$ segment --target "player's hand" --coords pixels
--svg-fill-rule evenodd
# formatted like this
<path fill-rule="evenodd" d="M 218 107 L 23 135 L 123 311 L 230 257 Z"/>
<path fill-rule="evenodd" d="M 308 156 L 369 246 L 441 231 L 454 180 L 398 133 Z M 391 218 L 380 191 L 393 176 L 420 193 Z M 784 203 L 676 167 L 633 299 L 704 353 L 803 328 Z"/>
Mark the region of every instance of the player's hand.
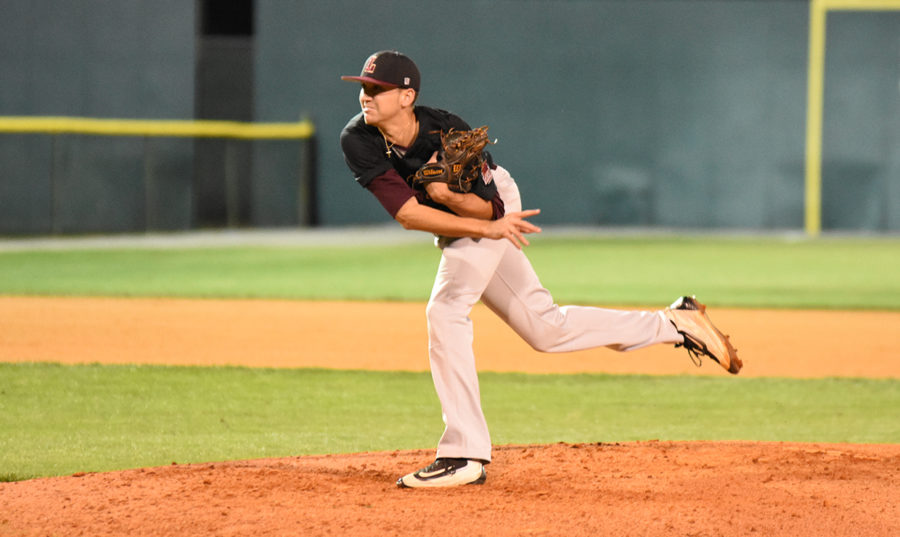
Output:
<path fill-rule="evenodd" d="M 491 221 L 488 227 L 487 238 L 496 239 L 506 239 L 519 249 L 530 244 L 524 235 L 531 233 L 541 233 L 541 228 L 525 220 L 540 213 L 540 209 L 533 209 L 517 212 L 508 213 L 500 219 Z"/>

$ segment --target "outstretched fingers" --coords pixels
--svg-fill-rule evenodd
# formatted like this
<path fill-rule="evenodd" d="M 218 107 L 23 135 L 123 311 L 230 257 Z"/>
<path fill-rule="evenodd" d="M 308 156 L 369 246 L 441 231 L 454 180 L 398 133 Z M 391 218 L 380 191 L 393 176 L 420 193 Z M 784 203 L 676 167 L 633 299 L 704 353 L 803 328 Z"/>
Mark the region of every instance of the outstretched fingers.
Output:
<path fill-rule="evenodd" d="M 525 235 L 529 233 L 541 233 L 541 228 L 525 219 L 540 213 L 540 209 L 533 209 L 523 211 L 509 213 L 502 219 L 497 222 L 503 222 L 506 224 L 503 229 L 502 237 L 508 240 L 519 249 L 530 244 Z"/>

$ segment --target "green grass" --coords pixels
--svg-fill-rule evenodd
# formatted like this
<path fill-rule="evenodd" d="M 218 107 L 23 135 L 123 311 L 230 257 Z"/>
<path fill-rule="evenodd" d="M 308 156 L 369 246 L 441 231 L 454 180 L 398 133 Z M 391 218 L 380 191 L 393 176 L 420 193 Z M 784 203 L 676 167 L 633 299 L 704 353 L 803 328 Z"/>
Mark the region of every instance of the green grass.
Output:
<path fill-rule="evenodd" d="M 551 240 L 531 252 L 534 267 L 550 289 L 567 301 L 587 297 L 589 301 L 616 304 L 657 304 L 679 294 L 695 294 L 714 304 L 722 306 L 831 309 L 900 309 L 900 239 L 835 239 L 807 240 L 743 238 L 707 238 L 671 237 L 665 238 Z"/>
<path fill-rule="evenodd" d="M 620 237 L 574 238 L 537 236 L 527 251 L 541 280 L 560 303 L 635 305 L 667 304 L 680 294 L 695 294 L 714 306 L 900 310 L 900 239 L 858 239 L 836 238 L 805 240 L 778 238 L 695 237 Z M 391 246 L 279 247 L 242 247 L 199 249 L 138 249 L 0 252 L 0 295 L 73 295 L 290 298 L 299 299 L 427 301 L 440 252 L 426 243 Z"/>
<path fill-rule="evenodd" d="M 0 364 L 0 473 L 6 480 L 170 464 L 327 453 L 433 448 L 442 430 L 439 408 L 428 373 L 355 372 L 234 368 L 25 364 Z M 900 382 L 889 380 L 831 379 L 811 380 L 585 375 L 532 375 L 487 373 L 482 375 L 483 404 L 496 445 L 558 442 L 608 442 L 642 440 L 732 440 L 897 443 L 900 439 L 896 410 L 900 405 Z"/>
<path fill-rule="evenodd" d="M 0 293 L 16 295 L 84 295 L 320 299 L 364 299 L 413 300 L 427 299 L 439 255 L 437 249 L 424 245 L 412 246 L 406 245 L 378 249 L 367 247 L 338 247 L 282 248 L 250 247 L 155 250 L 138 249 L 9 252 L 0 254 Z"/>

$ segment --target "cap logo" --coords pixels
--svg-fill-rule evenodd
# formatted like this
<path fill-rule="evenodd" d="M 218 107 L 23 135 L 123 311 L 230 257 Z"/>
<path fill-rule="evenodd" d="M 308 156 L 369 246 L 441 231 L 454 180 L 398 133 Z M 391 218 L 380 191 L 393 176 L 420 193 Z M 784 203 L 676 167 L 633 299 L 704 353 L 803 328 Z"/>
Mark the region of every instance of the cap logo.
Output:
<path fill-rule="evenodd" d="M 375 72 L 376 68 L 376 56 L 371 56 L 367 61 L 363 69 L 363 73 L 371 74 Z"/>
<path fill-rule="evenodd" d="M 405 86 L 409 86 L 411 81 L 410 78 L 411 77 L 404 77 L 403 80 L 403 85 Z"/>

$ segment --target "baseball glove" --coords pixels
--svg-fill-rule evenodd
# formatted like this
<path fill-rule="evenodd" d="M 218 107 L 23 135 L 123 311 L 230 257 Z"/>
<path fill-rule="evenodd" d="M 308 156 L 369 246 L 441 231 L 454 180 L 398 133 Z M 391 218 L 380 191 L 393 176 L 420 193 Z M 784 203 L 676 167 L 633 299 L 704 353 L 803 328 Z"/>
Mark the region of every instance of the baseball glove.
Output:
<path fill-rule="evenodd" d="M 462 193 L 467 193 L 471 191 L 473 182 L 481 176 L 484 159 L 483 150 L 485 146 L 493 142 L 488 139 L 487 134 L 488 126 L 483 126 L 476 129 L 459 131 L 451 129 L 446 133 L 441 133 L 441 149 L 438 153 L 438 161 L 433 163 L 426 163 L 415 174 L 413 178 L 413 186 L 424 189 L 427 184 L 434 182 L 446 182 L 451 191 Z"/>

